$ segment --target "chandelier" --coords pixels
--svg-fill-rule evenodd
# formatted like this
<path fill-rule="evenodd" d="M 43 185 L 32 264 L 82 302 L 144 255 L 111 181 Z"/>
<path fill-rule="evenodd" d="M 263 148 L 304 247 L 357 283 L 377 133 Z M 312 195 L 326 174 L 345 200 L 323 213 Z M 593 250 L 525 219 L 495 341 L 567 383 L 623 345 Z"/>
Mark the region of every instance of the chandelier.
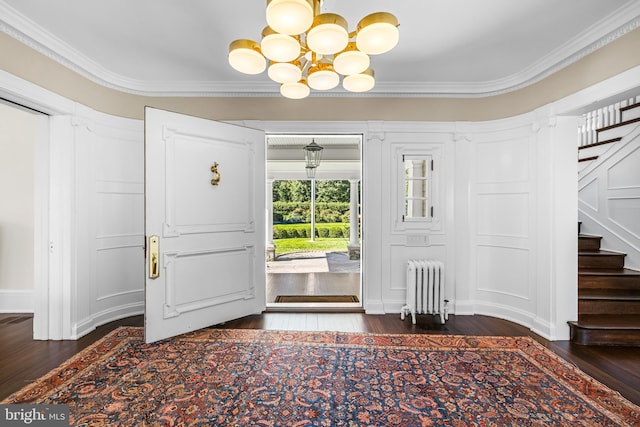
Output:
<path fill-rule="evenodd" d="M 370 67 L 370 56 L 385 53 L 395 47 L 399 39 L 398 22 L 395 16 L 386 12 L 373 13 L 360 20 L 355 31 L 349 33 L 347 21 L 341 16 L 331 13 L 320 13 L 321 0 L 267 0 L 266 15 L 267 26 L 263 29 L 261 42 L 245 39 L 234 40 L 229 47 L 229 63 L 237 71 L 252 75 L 262 73 L 268 67 L 268 76 L 280 85 L 280 93 L 287 98 L 300 99 L 307 97 L 311 90 L 330 90 L 339 85 L 341 75 L 343 88 L 352 92 L 366 92 L 375 86 L 374 72 Z"/>

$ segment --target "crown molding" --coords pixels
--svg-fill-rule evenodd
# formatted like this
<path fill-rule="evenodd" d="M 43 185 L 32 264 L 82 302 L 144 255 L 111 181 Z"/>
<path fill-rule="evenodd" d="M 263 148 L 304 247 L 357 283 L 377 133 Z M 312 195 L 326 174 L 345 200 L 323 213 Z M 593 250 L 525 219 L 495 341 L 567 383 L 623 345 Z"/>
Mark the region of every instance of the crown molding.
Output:
<path fill-rule="evenodd" d="M 467 98 L 493 96 L 515 91 L 540 81 L 587 56 L 640 26 L 640 2 L 632 0 L 612 14 L 606 17 L 597 24 L 557 48 L 535 63 L 519 72 L 497 80 L 481 82 L 400 82 L 378 83 L 371 92 L 356 94 L 340 89 L 324 92 L 312 91 L 311 97 L 450 97 Z M 231 97 L 280 97 L 279 91 L 270 81 L 263 82 L 175 81 L 152 82 L 133 79 L 113 72 L 84 55 L 65 42 L 40 27 L 0 0 L 0 30 L 31 48 L 99 85 L 127 93 L 145 96 Z"/>

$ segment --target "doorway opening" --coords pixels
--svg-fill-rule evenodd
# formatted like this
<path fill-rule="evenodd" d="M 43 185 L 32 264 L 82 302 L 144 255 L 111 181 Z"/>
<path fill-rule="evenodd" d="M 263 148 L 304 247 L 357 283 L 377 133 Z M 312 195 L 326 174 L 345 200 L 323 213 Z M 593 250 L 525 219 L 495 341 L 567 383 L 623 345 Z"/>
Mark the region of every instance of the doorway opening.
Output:
<path fill-rule="evenodd" d="M 34 313 L 34 329 L 41 318 L 40 305 L 36 303 L 40 285 L 48 280 L 43 274 L 42 266 L 47 258 L 44 254 L 49 246 L 43 244 L 46 238 L 43 220 L 47 219 L 45 198 L 48 179 L 45 173 L 47 169 L 46 152 L 48 141 L 48 115 L 42 112 L 12 101 L 0 97 L 0 120 L 3 124 L 0 140 L 0 192 L 7 203 L 0 205 L 0 291 L 3 295 L 0 311 L 12 313 Z"/>
<path fill-rule="evenodd" d="M 361 217 L 360 206 L 362 134 L 339 135 L 296 134 L 292 135 L 267 135 L 266 174 L 267 225 L 266 304 L 268 309 L 362 309 L 362 288 L 360 255 L 361 241 Z M 304 147 L 314 143 L 323 148 L 320 163 L 310 175 L 307 171 Z"/>

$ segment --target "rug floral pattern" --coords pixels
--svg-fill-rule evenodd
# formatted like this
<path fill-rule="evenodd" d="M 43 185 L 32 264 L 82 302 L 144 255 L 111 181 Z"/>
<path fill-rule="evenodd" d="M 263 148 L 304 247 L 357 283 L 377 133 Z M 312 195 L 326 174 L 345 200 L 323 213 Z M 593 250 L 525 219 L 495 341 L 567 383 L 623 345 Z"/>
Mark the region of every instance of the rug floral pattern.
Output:
<path fill-rule="evenodd" d="M 8 398 L 3 403 L 69 404 L 72 425 L 97 426 L 417 426 L 640 426 L 640 409 L 553 354 L 532 339 L 525 337 L 478 337 L 435 335 L 388 335 L 250 330 L 207 329 L 149 345 L 143 343 L 142 328 L 120 328 L 36 382 Z"/>

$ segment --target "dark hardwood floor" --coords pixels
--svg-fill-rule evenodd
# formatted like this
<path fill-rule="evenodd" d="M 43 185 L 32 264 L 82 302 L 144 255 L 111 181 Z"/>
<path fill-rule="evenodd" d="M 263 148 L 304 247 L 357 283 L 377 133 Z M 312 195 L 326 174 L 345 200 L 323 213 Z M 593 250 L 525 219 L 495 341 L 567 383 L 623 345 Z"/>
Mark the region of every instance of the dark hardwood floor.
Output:
<path fill-rule="evenodd" d="M 268 312 L 261 315 L 250 316 L 216 326 L 220 328 L 274 329 L 285 330 L 336 330 L 348 332 L 454 334 L 475 335 L 530 336 L 557 354 L 575 365 L 594 378 L 620 393 L 635 404 L 640 405 L 640 347 L 583 346 L 565 341 L 550 342 L 534 334 L 526 328 L 511 322 L 485 316 L 450 316 L 446 325 L 439 325 L 436 319 L 431 316 L 418 316 L 418 325 L 412 325 L 410 319 L 402 321 L 398 314 L 378 315 L 366 315 L 362 313 L 294 313 Z M 143 316 L 136 316 L 107 324 L 76 341 L 32 341 L 32 318 L 28 315 L 0 314 L 0 400 L 4 398 L 41 376 L 112 330 L 122 325 L 143 326 Z"/>

